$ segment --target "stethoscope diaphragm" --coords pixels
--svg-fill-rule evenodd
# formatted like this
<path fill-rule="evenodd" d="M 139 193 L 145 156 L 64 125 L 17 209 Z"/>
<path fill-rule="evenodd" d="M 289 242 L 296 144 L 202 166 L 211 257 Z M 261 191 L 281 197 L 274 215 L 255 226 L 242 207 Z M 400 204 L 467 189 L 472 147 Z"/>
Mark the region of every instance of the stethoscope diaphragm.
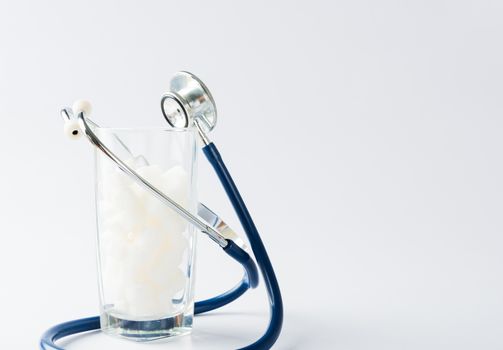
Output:
<path fill-rule="evenodd" d="M 174 128 L 184 128 L 191 127 L 196 120 L 199 127 L 206 133 L 210 132 L 215 127 L 217 120 L 217 111 L 215 102 L 210 92 L 203 82 L 193 74 L 185 71 L 182 71 L 175 74 L 171 80 L 170 85 L 170 91 L 162 96 L 161 103 L 161 110 L 167 122 Z"/>

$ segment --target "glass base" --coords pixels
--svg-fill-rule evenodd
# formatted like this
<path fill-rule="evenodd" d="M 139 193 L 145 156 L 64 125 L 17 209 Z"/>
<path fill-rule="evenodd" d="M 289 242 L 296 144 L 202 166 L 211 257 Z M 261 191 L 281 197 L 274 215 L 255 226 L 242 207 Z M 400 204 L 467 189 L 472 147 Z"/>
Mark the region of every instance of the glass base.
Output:
<path fill-rule="evenodd" d="M 101 329 L 106 334 L 140 342 L 152 341 L 170 337 L 182 336 L 191 333 L 193 318 L 192 314 L 185 314 L 181 313 L 175 316 L 158 320 L 147 320 L 141 321 L 123 319 L 104 312 L 100 317 Z"/>

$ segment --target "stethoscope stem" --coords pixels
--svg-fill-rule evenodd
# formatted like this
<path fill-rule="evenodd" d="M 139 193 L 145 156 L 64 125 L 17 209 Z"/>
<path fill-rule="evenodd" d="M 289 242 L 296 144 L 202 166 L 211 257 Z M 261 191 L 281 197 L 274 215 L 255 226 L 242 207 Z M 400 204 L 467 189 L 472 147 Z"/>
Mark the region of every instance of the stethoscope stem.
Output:
<path fill-rule="evenodd" d="M 94 132 L 90 126 L 91 122 L 84 116 L 84 113 L 79 113 L 78 120 L 82 130 L 83 130 L 90 141 L 92 143 L 111 160 L 131 179 L 147 190 L 160 200 L 167 205 L 185 219 L 198 228 L 211 239 L 223 248 L 227 245 L 227 240 L 219 232 L 209 225 L 204 222 L 157 188 L 141 176 L 124 162 L 102 142 L 98 136 Z"/>

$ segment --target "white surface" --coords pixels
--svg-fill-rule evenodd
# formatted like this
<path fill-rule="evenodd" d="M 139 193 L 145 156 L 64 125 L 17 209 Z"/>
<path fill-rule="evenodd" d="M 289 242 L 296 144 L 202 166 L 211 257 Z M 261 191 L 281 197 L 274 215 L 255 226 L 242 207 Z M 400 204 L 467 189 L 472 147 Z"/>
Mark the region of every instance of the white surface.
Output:
<path fill-rule="evenodd" d="M 226 160 L 261 231 L 281 283 L 286 308 L 285 329 L 275 349 L 481 349 L 503 349 L 502 215 L 503 46 L 502 1 L 449 1 L 235 2 L 97 1 L 81 1 L 0 1 L 0 113 L 3 133 L 0 142 L 2 152 L 1 195 L 2 240 L 0 258 L 3 348 L 35 349 L 39 335 L 53 323 L 96 313 L 98 305 L 94 255 L 93 168 L 91 147 L 83 142 L 69 142 L 63 135 L 58 109 L 82 97 L 93 102 L 95 121 L 112 126 L 164 126 L 158 103 L 174 71 L 184 69 L 197 73 L 211 88 L 221 116 L 213 137 Z M 177 343 L 151 348 L 208 349 L 233 349 L 255 339 L 265 327 L 267 301 L 261 289 L 217 314 L 196 320 L 196 334 Z M 197 292 L 199 299 L 230 287 L 239 277 L 240 271 L 206 239 L 200 238 Z M 215 178 L 200 158 L 200 198 L 234 225 L 239 226 Z M 149 345 L 132 345 L 101 336 L 89 336 L 72 343 L 70 348 L 147 349 Z"/>

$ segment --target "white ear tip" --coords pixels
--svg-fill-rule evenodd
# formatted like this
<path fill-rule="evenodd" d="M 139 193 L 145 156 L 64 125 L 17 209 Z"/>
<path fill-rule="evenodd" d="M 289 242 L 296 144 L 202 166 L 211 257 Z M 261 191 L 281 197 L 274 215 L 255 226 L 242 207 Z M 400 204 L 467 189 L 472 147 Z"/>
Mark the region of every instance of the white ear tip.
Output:
<path fill-rule="evenodd" d="M 64 123 L 64 134 L 71 139 L 78 139 L 81 137 L 82 133 L 78 122 L 79 121 L 71 119 L 73 120 L 69 120 Z"/>
<path fill-rule="evenodd" d="M 82 112 L 86 115 L 88 116 L 91 114 L 92 108 L 91 104 L 89 101 L 83 100 L 76 100 L 72 107 L 74 115 L 77 116 Z"/>

